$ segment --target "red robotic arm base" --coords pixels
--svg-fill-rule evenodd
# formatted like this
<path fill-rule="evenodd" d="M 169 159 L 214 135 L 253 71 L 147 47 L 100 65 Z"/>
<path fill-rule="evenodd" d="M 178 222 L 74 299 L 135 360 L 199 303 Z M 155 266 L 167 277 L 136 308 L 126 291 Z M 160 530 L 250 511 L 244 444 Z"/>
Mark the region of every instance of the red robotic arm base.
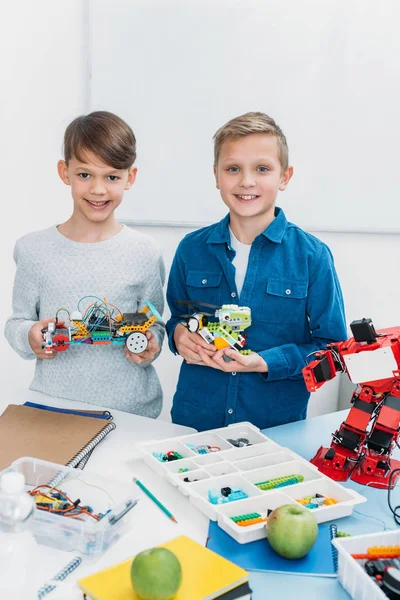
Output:
<path fill-rule="evenodd" d="M 302 370 L 308 391 L 314 392 L 340 372 L 346 372 L 350 379 L 358 385 L 351 399 L 351 408 L 346 419 L 333 434 L 330 448 L 320 447 L 317 453 L 311 461 L 322 472 L 337 481 L 344 481 L 349 478 L 361 484 L 387 489 L 391 473 L 400 467 L 400 462 L 390 457 L 397 443 L 400 423 L 400 326 L 376 332 L 370 319 L 363 319 L 350 324 L 354 337 L 346 341 L 328 345 L 326 350 L 315 353 L 315 360 Z M 391 479 L 392 487 L 396 482 L 399 473 L 394 473 Z"/>

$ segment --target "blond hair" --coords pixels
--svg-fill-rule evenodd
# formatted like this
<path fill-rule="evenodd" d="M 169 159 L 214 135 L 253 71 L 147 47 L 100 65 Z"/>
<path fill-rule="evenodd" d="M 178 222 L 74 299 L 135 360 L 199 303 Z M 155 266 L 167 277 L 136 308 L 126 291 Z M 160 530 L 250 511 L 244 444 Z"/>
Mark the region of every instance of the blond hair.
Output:
<path fill-rule="evenodd" d="M 233 118 L 217 130 L 213 137 L 214 143 L 214 165 L 217 166 L 220 152 L 223 143 L 228 139 L 243 137 L 256 133 L 264 133 L 276 136 L 278 143 L 278 153 L 282 171 L 286 170 L 289 164 L 289 158 L 287 140 L 282 130 L 271 117 L 264 113 L 258 112 L 248 112 L 246 114 Z"/>

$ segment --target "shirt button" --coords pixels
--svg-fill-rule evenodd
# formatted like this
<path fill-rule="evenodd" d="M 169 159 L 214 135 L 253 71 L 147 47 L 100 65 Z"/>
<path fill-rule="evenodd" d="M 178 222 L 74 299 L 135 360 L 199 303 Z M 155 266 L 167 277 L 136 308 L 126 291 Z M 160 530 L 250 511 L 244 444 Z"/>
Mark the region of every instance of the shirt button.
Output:
<path fill-rule="evenodd" d="M 286 292 L 284 292 L 288 295 L 290 295 L 291 294 L 291 290 L 290 289 L 286 289 Z"/>
<path fill-rule="evenodd" d="M 203 279 L 202 282 L 202 284 L 206 284 L 207 283 L 207 279 Z"/>
<path fill-rule="evenodd" d="M 229 410 L 228 408 L 228 412 L 227 410 L 228 414 L 231 414 L 229 415 L 233 414 L 233 410 L 231 407 Z"/>
<path fill-rule="evenodd" d="M 231 297 L 234 297 L 232 298 L 236 297 L 236 293 L 234 292 L 232 292 L 231 295 Z"/>
<path fill-rule="evenodd" d="M 236 376 L 236 372 L 232 372 L 232 374 L 231 372 L 232 376 Z"/>

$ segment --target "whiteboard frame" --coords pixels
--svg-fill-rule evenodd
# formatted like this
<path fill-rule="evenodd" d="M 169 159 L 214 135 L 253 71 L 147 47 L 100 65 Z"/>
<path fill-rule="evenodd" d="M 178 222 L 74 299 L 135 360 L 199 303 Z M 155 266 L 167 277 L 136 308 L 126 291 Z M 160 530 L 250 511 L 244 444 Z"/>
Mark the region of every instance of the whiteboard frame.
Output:
<path fill-rule="evenodd" d="M 137 220 L 118 218 L 117 221 L 130 227 L 146 227 L 169 228 L 178 228 L 197 229 L 211 225 L 211 222 L 172 221 L 152 220 Z M 313 227 L 302 227 L 303 230 L 312 233 L 357 234 L 370 234 L 379 235 L 383 234 L 396 235 L 400 234 L 400 229 L 386 229 L 342 227 L 341 228 Z"/>

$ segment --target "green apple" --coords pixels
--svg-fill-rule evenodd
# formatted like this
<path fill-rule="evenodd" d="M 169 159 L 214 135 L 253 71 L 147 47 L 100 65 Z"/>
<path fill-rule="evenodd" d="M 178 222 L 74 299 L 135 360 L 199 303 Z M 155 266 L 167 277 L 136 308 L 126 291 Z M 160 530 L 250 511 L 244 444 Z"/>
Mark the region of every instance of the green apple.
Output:
<path fill-rule="evenodd" d="M 276 508 L 270 515 L 267 522 L 267 535 L 269 544 L 276 553 L 285 558 L 290 559 L 298 559 L 304 557 L 312 548 L 317 538 L 318 532 L 318 526 L 315 518 L 310 511 L 300 505 L 292 504 L 287 504 Z"/>
<path fill-rule="evenodd" d="M 156 547 L 144 551 L 138 554 L 134 559 L 131 566 L 131 579 L 133 588 L 138 597 L 142 600 L 171 600 L 176 594 L 181 584 L 182 578 L 182 572 L 181 565 L 175 554 L 166 548 Z"/>

